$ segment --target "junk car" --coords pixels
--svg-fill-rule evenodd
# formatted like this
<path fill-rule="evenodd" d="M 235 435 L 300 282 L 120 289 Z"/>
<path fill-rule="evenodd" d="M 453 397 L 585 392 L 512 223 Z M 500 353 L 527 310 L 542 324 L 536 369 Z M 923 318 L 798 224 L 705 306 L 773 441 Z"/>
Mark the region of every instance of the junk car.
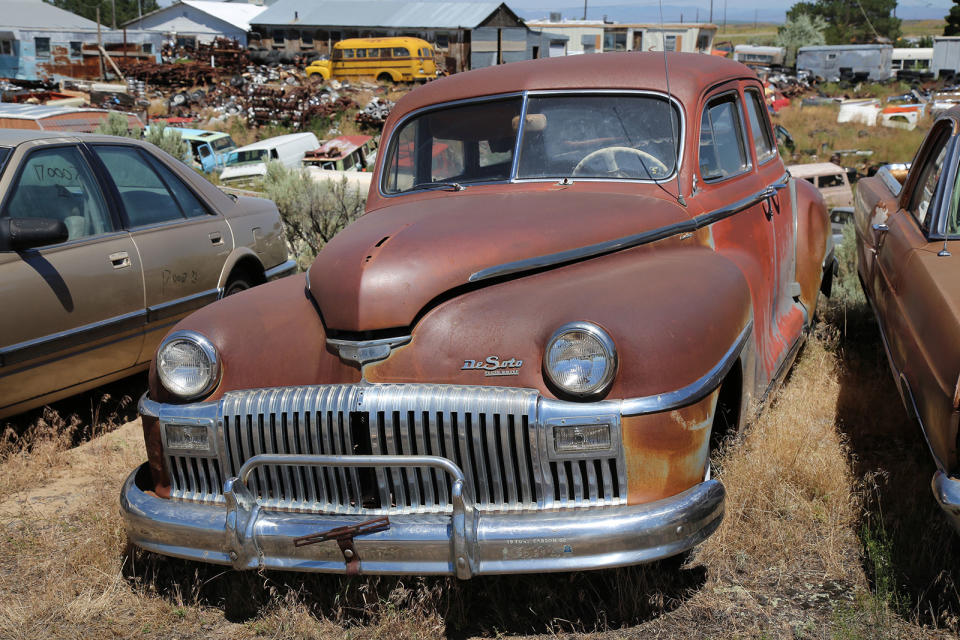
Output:
<path fill-rule="evenodd" d="M 0 301 L 0 417 L 12 415 L 146 369 L 162 337 L 172 325 L 192 311 L 219 298 L 295 271 L 296 263 L 288 258 L 281 219 L 275 205 L 266 199 L 229 197 L 188 167 L 149 143 L 112 136 L 0 129 Z"/>
<path fill-rule="evenodd" d="M 920 427 L 937 468 L 932 480 L 932 492 L 953 526 L 960 532 L 960 460 L 958 456 L 958 418 L 960 414 L 960 295 L 957 285 L 960 273 L 960 228 L 958 164 L 960 157 L 960 108 L 953 108 L 936 119 L 911 164 L 884 167 L 873 177 L 859 180 L 855 201 L 858 271 L 861 284 L 875 314 L 888 361 L 906 411 Z"/>
<path fill-rule="evenodd" d="M 412 91 L 399 102 L 385 126 L 365 213 L 322 249 L 306 276 L 266 285 L 202 309 L 174 327 L 159 348 L 141 408 L 148 459 L 122 487 L 121 502 L 130 541 L 153 552 L 236 567 L 355 573 L 476 575 L 591 569 L 631 565 L 680 553 L 702 541 L 720 525 L 726 492 L 709 468 L 712 436 L 734 427 L 784 377 L 810 325 L 821 289 L 829 289 L 833 262 L 828 215 L 816 187 L 788 175 L 778 153 L 755 73 L 733 61 L 693 54 L 613 53 L 521 62 L 450 76 Z"/>

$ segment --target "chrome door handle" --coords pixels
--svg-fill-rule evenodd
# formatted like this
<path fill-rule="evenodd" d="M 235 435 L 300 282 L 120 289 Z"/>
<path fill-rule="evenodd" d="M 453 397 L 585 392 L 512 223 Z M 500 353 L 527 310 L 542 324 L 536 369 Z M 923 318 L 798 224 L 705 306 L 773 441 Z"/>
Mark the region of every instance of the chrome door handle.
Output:
<path fill-rule="evenodd" d="M 218 245 L 222 244 L 222 234 L 219 232 L 212 232 L 207 235 L 213 245 Z"/>
<path fill-rule="evenodd" d="M 129 267 L 131 263 L 128 253 L 125 251 L 114 253 L 109 255 L 109 259 L 112 264 L 114 269 L 119 269 Z"/>

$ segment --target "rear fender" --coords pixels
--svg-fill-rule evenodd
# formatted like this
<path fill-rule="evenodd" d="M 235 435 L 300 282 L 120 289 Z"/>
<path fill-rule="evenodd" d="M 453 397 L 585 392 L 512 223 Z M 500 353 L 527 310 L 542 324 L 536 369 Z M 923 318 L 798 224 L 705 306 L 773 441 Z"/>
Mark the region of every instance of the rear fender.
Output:
<path fill-rule="evenodd" d="M 796 250 L 796 280 L 800 285 L 800 299 L 806 309 L 811 310 L 815 308 L 820 287 L 826 273 L 825 269 L 832 269 L 832 263 L 827 265 L 831 232 L 829 215 L 822 196 L 816 188 L 806 181 L 793 179 L 796 189 L 797 227 Z"/>

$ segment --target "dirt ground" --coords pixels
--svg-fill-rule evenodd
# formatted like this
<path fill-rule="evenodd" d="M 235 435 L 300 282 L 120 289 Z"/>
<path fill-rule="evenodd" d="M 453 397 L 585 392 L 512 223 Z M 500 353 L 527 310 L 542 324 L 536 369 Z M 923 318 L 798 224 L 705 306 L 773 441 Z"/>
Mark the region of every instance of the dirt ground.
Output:
<path fill-rule="evenodd" d="M 833 304 L 807 343 L 780 392 L 757 419 L 715 454 L 715 472 L 729 491 L 725 520 L 718 532 L 690 554 L 650 565 L 614 571 L 480 578 L 465 582 L 442 578 L 346 578 L 281 572 L 238 573 L 226 568 L 165 558 L 127 547 L 117 497 L 125 476 L 146 457 L 133 400 L 143 388 L 141 377 L 8 422 L 0 457 L 0 638 L 395 638 L 545 637 L 628 638 L 939 638 L 956 636 L 959 610 L 960 543 L 939 513 L 928 487 L 934 468 L 918 429 L 907 420 L 887 367 L 874 323 L 864 304 L 853 297 Z"/>

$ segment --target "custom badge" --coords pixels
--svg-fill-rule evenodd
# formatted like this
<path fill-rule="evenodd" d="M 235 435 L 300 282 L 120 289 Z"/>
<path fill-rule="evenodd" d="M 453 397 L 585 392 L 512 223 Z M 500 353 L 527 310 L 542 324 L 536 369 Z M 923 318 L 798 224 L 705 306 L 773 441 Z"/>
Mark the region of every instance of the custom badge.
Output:
<path fill-rule="evenodd" d="M 516 359 L 500 360 L 498 356 L 489 356 L 482 360 L 473 360 L 469 359 L 465 360 L 461 370 L 479 370 L 484 371 L 484 376 L 512 376 L 519 375 L 519 370 L 524 361 Z"/>

